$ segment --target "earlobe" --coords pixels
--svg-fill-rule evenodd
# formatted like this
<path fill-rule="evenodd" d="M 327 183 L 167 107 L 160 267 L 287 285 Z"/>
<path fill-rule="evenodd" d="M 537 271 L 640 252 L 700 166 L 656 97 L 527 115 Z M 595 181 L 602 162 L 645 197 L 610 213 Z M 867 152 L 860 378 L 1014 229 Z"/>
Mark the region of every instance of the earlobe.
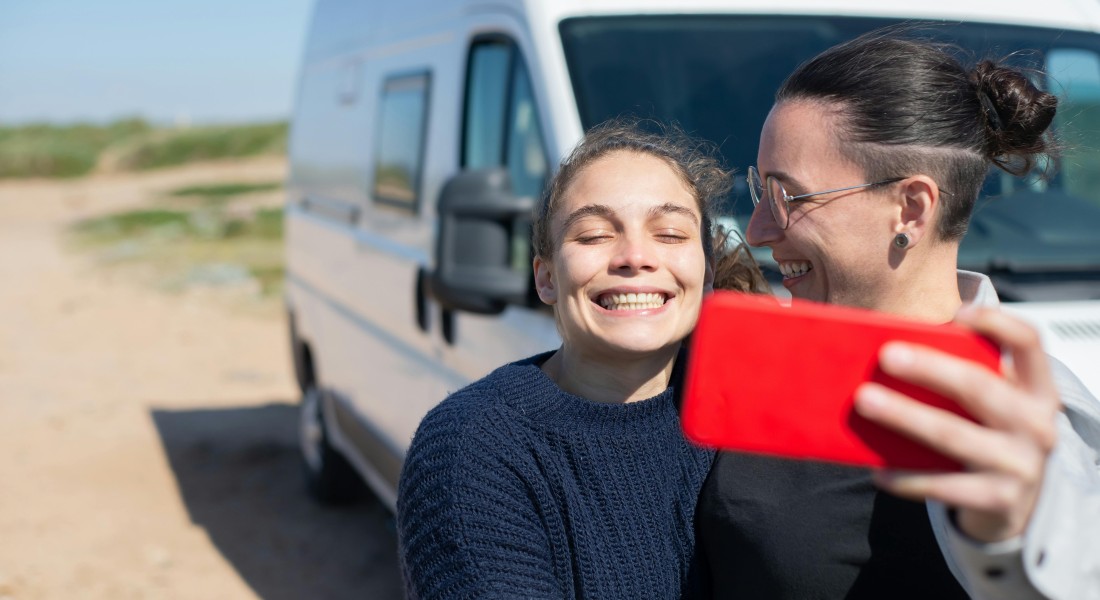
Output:
<path fill-rule="evenodd" d="M 705 269 L 703 287 L 703 291 L 704 295 L 711 294 L 714 290 L 714 280 L 715 278 L 714 265 L 712 260 L 707 260 L 705 264 Z"/>
<path fill-rule="evenodd" d="M 551 306 L 557 303 L 556 291 L 549 263 L 540 257 L 536 256 L 533 261 L 533 270 L 534 274 L 536 291 L 541 301 L 546 304 Z"/>

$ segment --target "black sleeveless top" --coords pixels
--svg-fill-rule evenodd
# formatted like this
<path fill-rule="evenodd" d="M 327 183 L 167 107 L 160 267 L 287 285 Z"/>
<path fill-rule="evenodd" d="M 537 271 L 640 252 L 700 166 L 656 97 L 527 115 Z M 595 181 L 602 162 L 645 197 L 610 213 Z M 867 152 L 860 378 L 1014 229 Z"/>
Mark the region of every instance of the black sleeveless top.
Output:
<path fill-rule="evenodd" d="M 751 599 L 877 599 L 881 598 L 960 599 L 969 598 L 949 570 L 934 537 L 925 504 L 897 498 L 874 488 L 868 469 L 727 452 L 719 454 L 704 485 L 696 514 L 697 538 L 704 560 L 704 575 L 712 598 Z"/>

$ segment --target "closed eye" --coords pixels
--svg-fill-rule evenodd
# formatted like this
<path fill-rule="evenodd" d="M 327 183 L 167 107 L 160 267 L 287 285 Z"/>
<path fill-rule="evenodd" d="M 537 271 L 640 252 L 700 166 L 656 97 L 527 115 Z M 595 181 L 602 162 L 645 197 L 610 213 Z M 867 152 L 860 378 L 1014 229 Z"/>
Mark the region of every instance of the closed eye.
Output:
<path fill-rule="evenodd" d="M 690 236 L 678 230 L 662 230 L 655 233 L 655 237 L 659 240 L 666 243 L 680 243 L 690 239 Z"/>
<path fill-rule="evenodd" d="M 580 243 L 586 245 L 596 244 L 613 238 L 614 234 L 609 231 L 598 231 L 594 232 L 585 232 L 574 237 L 575 240 Z"/>

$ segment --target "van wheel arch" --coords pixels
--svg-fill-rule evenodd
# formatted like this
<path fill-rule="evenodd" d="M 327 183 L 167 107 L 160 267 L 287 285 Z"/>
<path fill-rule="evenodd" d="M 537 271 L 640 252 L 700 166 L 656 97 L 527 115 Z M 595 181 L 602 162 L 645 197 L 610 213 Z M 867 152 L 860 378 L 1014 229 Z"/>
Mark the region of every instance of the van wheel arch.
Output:
<path fill-rule="evenodd" d="M 359 499 L 363 496 L 364 485 L 358 474 L 343 455 L 332 444 L 326 417 L 325 391 L 317 378 L 308 344 L 302 343 L 300 349 L 295 349 L 296 354 L 300 352 L 303 376 L 300 382 L 302 393 L 299 410 L 299 420 L 298 435 L 301 460 L 307 491 L 317 502 L 327 505 L 343 505 Z"/>
<path fill-rule="evenodd" d="M 361 498 L 364 486 L 358 474 L 343 455 L 332 446 L 325 418 L 324 391 L 315 383 L 308 386 L 303 395 L 300 410 L 299 440 L 307 490 L 314 499 L 323 504 L 332 505 L 346 504 Z"/>

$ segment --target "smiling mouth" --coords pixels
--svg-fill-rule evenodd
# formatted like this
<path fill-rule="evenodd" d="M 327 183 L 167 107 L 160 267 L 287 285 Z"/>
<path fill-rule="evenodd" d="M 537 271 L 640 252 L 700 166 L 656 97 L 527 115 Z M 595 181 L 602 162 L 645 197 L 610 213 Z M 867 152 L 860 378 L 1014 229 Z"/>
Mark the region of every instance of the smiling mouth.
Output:
<path fill-rule="evenodd" d="M 630 310 L 640 310 L 660 308 L 667 302 L 667 295 L 660 293 L 616 293 L 601 295 L 597 301 L 604 308 L 611 311 Z"/>
<path fill-rule="evenodd" d="M 782 273 L 783 279 L 792 279 L 801 276 L 814 269 L 809 261 L 787 261 L 779 263 L 780 272 Z"/>

